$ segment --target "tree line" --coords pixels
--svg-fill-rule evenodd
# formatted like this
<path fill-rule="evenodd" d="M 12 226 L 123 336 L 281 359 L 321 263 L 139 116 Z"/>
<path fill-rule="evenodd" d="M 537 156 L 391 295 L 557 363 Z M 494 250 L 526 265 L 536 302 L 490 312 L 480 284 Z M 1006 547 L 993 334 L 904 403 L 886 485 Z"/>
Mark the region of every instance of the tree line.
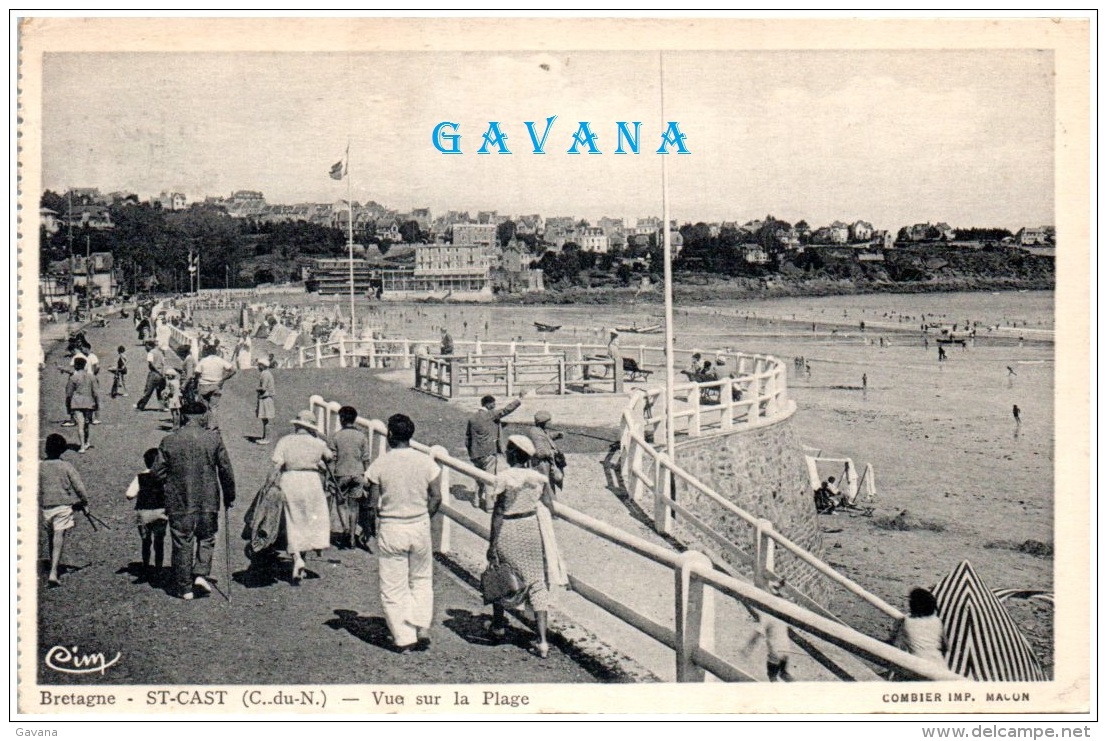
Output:
<path fill-rule="evenodd" d="M 127 293 L 145 290 L 186 290 L 190 286 L 188 270 L 190 254 L 199 254 L 200 285 L 213 287 L 254 285 L 257 275 L 242 270 L 251 257 L 270 256 L 281 264 L 290 276 L 299 257 L 320 257 L 339 253 L 345 248 L 346 236 L 341 230 L 304 221 L 269 223 L 231 217 L 222 207 L 198 202 L 186 209 L 174 211 L 162 208 L 160 203 L 141 203 L 135 199 L 120 199 L 105 207 L 113 227 L 104 229 L 75 225 L 70 229 L 64 222 L 52 235 L 42 226 L 40 232 L 41 271 L 46 274 L 54 263 L 87 253 L 107 252 L 112 254 L 116 269 L 121 272 Z M 42 198 L 41 205 L 62 214 L 68 213 L 68 203 L 61 195 L 47 191 Z"/>

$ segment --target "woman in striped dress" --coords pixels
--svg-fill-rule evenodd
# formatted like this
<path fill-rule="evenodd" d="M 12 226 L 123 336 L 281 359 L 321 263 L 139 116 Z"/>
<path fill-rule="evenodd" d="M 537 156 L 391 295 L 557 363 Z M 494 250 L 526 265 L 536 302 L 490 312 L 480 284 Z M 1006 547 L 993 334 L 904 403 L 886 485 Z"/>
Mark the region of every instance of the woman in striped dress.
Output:
<path fill-rule="evenodd" d="M 488 555 L 490 561 L 496 558 L 516 571 L 525 585 L 525 599 L 535 616 L 539 638 L 531 650 L 543 659 L 548 656 L 547 623 L 549 592 L 546 560 L 537 512 L 542 503 L 552 508 L 548 476 L 528 467 L 536 447 L 525 435 L 513 435 L 508 438 L 506 456 L 509 468 L 497 474 L 493 495 L 494 500 L 490 544 Z M 498 638 L 505 634 L 507 622 L 503 603 L 493 603 L 492 634 Z"/>

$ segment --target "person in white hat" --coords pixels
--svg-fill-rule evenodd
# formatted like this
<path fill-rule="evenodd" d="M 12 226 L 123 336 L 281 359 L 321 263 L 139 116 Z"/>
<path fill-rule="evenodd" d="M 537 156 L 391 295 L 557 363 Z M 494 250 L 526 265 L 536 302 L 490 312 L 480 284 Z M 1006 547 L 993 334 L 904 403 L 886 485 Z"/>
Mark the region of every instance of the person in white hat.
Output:
<path fill-rule="evenodd" d="M 284 510 L 288 552 L 293 556 L 291 583 L 296 587 L 307 574 L 303 552 L 311 550 L 323 550 L 330 547 L 330 517 L 321 474 L 333 454 L 322 436 L 311 411 L 303 410 L 291 422 L 294 432 L 281 438 L 274 449 L 272 460 L 280 473 L 280 486 L 285 498 Z"/>
<path fill-rule="evenodd" d="M 607 346 L 607 353 L 610 358 L 621 358 L 621 352 L 619 344 L 619 331 L 612 329 L 610 332 L 610 337 Z"/>
<path fill-rule="evenodd" d="M 495 560 L 512 568 L 523 580 L 526 601 L 535 615 L 537 639 L 530 650 L 542 659 L 548 657 L 547 626 L 549 594 L 548 564 L 539 523 L 538 510 L 543 505 L 552 508 L 552 497 L 547 476 L 529 466 L 536 451 L 534 444 L 526 435 L 510 435 L 505 453 L 509 468 L 497 474 L 493 493 L 494 501 L 489 550 L 487 556 L 490 562 Z M 503 601 L 493 603 L 492 634 L 495 639 L 505 636 L 507 622 Z"/>

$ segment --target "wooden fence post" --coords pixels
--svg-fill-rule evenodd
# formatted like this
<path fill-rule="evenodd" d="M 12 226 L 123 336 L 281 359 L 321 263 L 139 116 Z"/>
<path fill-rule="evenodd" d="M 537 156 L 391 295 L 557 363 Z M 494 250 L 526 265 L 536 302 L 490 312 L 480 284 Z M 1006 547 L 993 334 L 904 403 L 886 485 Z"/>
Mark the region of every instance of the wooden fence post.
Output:
<path fill-rule="evenodd" d="M 388 448 L 387 433 L 382 431 L 378 431 L 377 438 L 377 449 L 374 455 L 374 460 L 382 456 L 388 452 Z"/>
<path fill-rule="evenodd" d="M 766 519 L 760 519 L 756 529 L 754 585 L 763 590 L 768 586 L 770 573 L 775 573 L 775 543 L 768 534 L 774 531 L 773 523 Z"/>
<path fill-rule="evenodd" d="M 321 368 L 321 363 L 322 347 L 320 339 L 316 339 L 315 346 L 315 368 Z"/>
<path fill-rule="evenodd" d="M 664 535 L 670 534 L 672 519 L 672 511 L 668 504 L 669 500 L 675 497 L 673 477 L 670 471 L 663 463 L 663 458 L 659 455 L 655 460 L 654 485 L 654 528 L 657 533 Z"/>
<path fill-rule="evenodd" d="M 338 344 L 339 356 L 339 368 L 347 368 L 347 362 L 346 339 L 341 337 Z"/>
<path fill-rule="evenodd" d="M 698 437 L 701 432 L 701 391 L 698 386 L 693 391 L 689 399 L 694 399 L 692 410 L 693 413 L 690 420 L 688 433 L 690 437 Z"/>
<path fill-rule="evenodd" d="M 440 497 L 444 507 L 453 507 L 454 503 L 450 491 L 450 468 L 440 464 L 442 460 L 449 458 L 449 452 L 445 447 L 436 445 L 431 447 L 431 454 L 440 469 L 440 476 L 435 480 L 434 485 Z M 452 524 L 450 518 L 442 513 L 436 516 L 439 521 L 440 527 L 438 534 L 438 540 L 434 548 L 435 553 L 449 553 L 451 549 Z"/>
<path fill-rule="evenodd" d="M 411 368 L 411 362 L 410 341 L 406 339 L 402 342 L 403 360 L 402 367 L 406 369 Z"/>
<path fill-rule="evenodd" d="M 505 362 L 506 392 L 506 396 L 511 396 L 515 393 L 514 388 L 514 363 L 512 357 L 508 357 Z"/>
<path fill-rule="evenodd" d="M 703 582 L 692 575 L 693 567 L 709 571 L 712 567 L 710 559 L 698 551 L 687 551 L 680 556 L 680 566 L 675 572 L 676 681 L 685 683 L 705 681 L 705 670 L 695 664 L 693 655 L 696 648 L 711 649 L 714 643 L 714 595 L 710 589 L 705 589 Z"/>
<path fill-rule="evenodd" d="M 733 429 L 734 407 L 734 390 L 736 379 L 730 378 L 725 385 L 720 388 L 720 402 L 723 406 L 721 422 L 721 428 L 725 430 Z"/>
<path fill-rule="evenodd" d="M 558 358 L 557 364 L 558 384 L 558 394 L 563 396 L 567 393 L 566 388 L 566 365 L 564 356 Z"/>

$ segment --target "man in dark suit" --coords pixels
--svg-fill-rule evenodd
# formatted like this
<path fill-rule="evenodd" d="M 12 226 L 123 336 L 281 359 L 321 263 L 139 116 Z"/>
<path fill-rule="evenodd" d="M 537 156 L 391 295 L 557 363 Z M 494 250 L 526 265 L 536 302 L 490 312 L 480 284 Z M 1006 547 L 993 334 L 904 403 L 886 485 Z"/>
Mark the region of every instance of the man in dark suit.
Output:
<path fill-rule="evenodd" d="M 513 400 L 498 411 L 495 407 L 496 399 L 488 394 L 481 399 L 481 408 L 470 417 L 467 424 L 466 442 L 468 454 L 473 465 L 481 470 L 492 474 L 496 473 L 497 456 L 500 451 L 500 420 L 518 408 L 522 402 L 518 399 Z M 487 499 L 486 484 L 478 480 L 477 505 L 482 509 L 486 509 Z"/>
<path fill-rule="evenodd" d="M 169 527 L 173 545 L 172 566 L 175 595 L 187 600 L 210 593 L 212 588 L 207 579 L 211 570 L 220 507 L 231 508 L 235 499 L 235 481 L 229 457 L 219 431 L 207 429 L 207 409 L 200 401 L 184 405 L 181 428 L 167 435 L 160 444 L 158 459 L 150 470 L 154 477 L 163 482 Z"/>

